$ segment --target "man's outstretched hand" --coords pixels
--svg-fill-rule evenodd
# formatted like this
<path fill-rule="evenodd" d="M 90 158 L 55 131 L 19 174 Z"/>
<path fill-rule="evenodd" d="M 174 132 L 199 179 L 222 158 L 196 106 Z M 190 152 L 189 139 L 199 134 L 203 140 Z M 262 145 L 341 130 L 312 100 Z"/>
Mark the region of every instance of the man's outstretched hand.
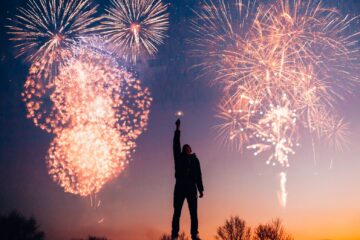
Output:
<path fill-rule="evenodd" d="M 180 125 L 181 124 L 180 119 L 177 119 L 176 123 L 175 121 L 176 129 L 179 129 Z"/>
<path fill-rule="evenodd" d="M 203 192 L 200 192 L 199 198 L 203 198 L 204 195 Z"/>

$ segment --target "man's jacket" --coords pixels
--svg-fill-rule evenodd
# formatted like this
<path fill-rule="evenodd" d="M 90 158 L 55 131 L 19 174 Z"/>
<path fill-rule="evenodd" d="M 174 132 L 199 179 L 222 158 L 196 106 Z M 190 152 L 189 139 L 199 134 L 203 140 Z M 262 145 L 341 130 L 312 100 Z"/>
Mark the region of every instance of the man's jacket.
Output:
<path fill-rule="evenodd" d="M 185 184 L 190 187 L 195 185 L 200 193 L 204 191 L 202 181 L 202 177 L 200 163 L 198 159 L 195 154 L 188 155 L 184 153 L 181 153 L 180 135 L 180 131 L 176 130 L 174 135 L 173 144 L 173 150 L 175 165 L 175 176 L 177 184 Z"/>

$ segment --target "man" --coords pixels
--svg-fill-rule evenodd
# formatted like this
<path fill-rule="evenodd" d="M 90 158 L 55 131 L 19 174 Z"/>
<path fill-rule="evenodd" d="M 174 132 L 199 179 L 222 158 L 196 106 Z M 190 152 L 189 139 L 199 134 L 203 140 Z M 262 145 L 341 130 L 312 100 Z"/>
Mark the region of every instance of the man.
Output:
<path fill-rule="evenodd" d="M 178 240 L 179 224 L 182 208 L 185 198 L 187 201 L 191 218 L 191 234 L 192 240 L 200 240 L 198 233 L 197 203 L 197 191 L 199 191 L 199 197 L 202 198 L 204 190 L 202 182 L 200 163 L 196 155 L 192 153 L 191 147 L 187 144 L 184 145 L 181 152 L 180 135 L 180 121 L 179 118 L 176 122 L 176 128 L 173 141 L 173 152 L 175 164 L 175 174 L 176 182 L 174 192 L 174 211 L 172 223 L 172 240 Z"/>

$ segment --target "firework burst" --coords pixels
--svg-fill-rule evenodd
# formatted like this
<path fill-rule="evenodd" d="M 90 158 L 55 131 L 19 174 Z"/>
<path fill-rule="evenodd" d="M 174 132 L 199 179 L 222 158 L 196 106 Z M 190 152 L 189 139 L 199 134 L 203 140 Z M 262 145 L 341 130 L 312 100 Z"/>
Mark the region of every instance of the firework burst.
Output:
<path fill-rule="evenodd" d="M 124 140 L 117 130 L 101 124 L 88 124 L 84 125 L 76 125 L 75 127 L 63 129 L 55 138 L 50 146 L 49 153 L 47 160 L 49 173 L 56 182 L 67 192 L 83 196 L 87 196 L 95 194 L 100 191 L 104 184 L 110 180 L 118 176 L 125 167 L 127 163 L 126 156 L 126 144 L 122 141 Z"/>
<path fill-rule="evenodd" d="M 196 12 L 198 18 L 193 21 L 194 43 L 195 47 L 194 55 L 207 59 L 199 64 L 203 71 L 213 73 L 215 81 L 221 84 L 227 97 L 220 105 L 220 118 L 226 121 L 219 126 L 222 142 L 239 144 L 240 149 L 249 142 L 249 136 L 257 136 L 278 147 L 268 138 L 290 139 L 300 126 L 308 128 L 311 133 L 320 132 L 329 139 L 336 128 L 337 149 L 342 149 L 340 141 L 345 140 L 345 125 L 340 121 L 325 130 L 323 125 L 319 123 L 323 109 L 337 118 L 334 114 L 337 100 L 342 100 L 352 91 L 352 87 L 359 82 L 358 76 L 353 74 L 360 68 L 357 63 L 359 50 L 356 44 L 359 32 L 351 32 L 351 25 L 355 23 L 356 18 L 344 17 L 335 9 L 324 7 L 320 1 L 277 0 L 272 4 L 261 4 L 251 1 L 235 0 L 229 3 L 222 0 L 213 1 L 203 1 L 202 9 Z M 286 96 L 287 106 L 291 106 L 293 112 L 297 117 L 284 122 L 295 122 L 285 127 L 290 131 L 281 131 L 281 135 L 275 134 L 270 116 L 277 117 L 276 112 L 284 112 L 280 104 L 282 96 Z M 287 154 L 293 153 L 292 147 L 288 146 L 282 158 L 275 150 L 270 158 L 276 158 L 283 165 L 288 165 Z M 268 110 L 254 107 L 250 109 L 242 103 L 244 95 L 260 106 L 270 106 Z M 264 149 L 268 149 L 256 141 L 247 148 Z M 293 146 L 297 141 L 285 141 Z M 280 110 L 273 106 L 280 106 Z M 258 138 L 254 137 L 250 142 Z M 259 112 L 263 113 L 261 118 Z"/>
<path fill-rule="evenodd" d="M 194 45 L 193 56 L 207 59 L 207 61 L 199 61 L 198 67 L 202 70 L 204 75 L 211 75 L 215 73 L 216 76 L 214 80 L 224 82 L 228 82 L 226 80 L 228 73 L 224 73 L 224 66 L 230 59 L 226 57 L 226 53 L 239 46 L 245 44 L 242 38 L 238 38 L 237 36 L 247 36 L 247 30 L 253 23 L 253 16 L 256 15 L 256 1 L 249 1 L 246 5 L 240 0 L 235 0 L 230 3 L 228 1 L 218 0 L 203 0 L 200 11 L 194 11 L 196 18 L 192 20 L 192 32 L 194 36 L 190 41 L 190 44 Z"/>
<path fill-rule="evenodd" d="M 48 152 L 47 162 L 50 176 L 68 192 L 84 196 L 96 194 L 105 183 L 119 175 L 124 169 L 136 146 L 136 139 L 146 129 L 152 100 L 148 89 L 142 87 L 141 83 L 129 69 L 120 65 L 118 59 L 110 53 L 109 43 L 94 35 L 101 28 L 98 24 L 103 17 L 97 17 L 97 6 L 89 0 L 29 0 L 25 8 L 18 8 L 18 13 L 8 28 L 20 56 L 24 56 L 31 65 L 22 96 L 27 108 L 27 117 L 32 119 L 36 126 L 55 135 Z M 145 47 L 150 54 L 156 53 L 156 45 L 162 43 L 163 33 L 167 28 L 167 6 L 158 1 L 127 1 L 124 6 L 128 8 L 132 23 L 129 30 L 133 35 L 134 44 L 138 50 L 136 54 L 140 53 L 141 46 Z M 125 46 L 132 51 L 131 46 Z"/>
<path fill-rule="evenodd" d="M 26 82 L 23 96 L 28 110 L 28 117 L 33 119 L 34 123 L 43 129 L 56 135 L 51 145 L 48 156 L 49 175 L 68 192 L 84 196 L 97 193 L 106 182 L 119 175 L 126 165 L 136 145 L 135 140 L 146 128 L 152 100 L 148 89 L 141 87 L 141 82 L 129 71 L 124 67 L 120 66 L 115 58 L 105 51 L 106 47 L 100 45 L 96 39 L 89 41 L 80 41 L 69 49 L 72 53 L 59 68 L 59 72 L 52 83 L 44 87 L 30 74 Z M 38 73 L 35 68 L 34 74 Z"/>
<path fill-rule="evenodd" d="M 168 20 L 169 16 L 167 12 L 167 5 L 160 0 L 135 0 L 131 1 L 127 0 L 111 0 L 111 6 L 106 9 L 107 14 L 102 22 L 101 28 L 102 32 L 114 46 L 114 50 L 120 55 L 135 63 L 144 51 L 148 54 L 152 56 L 157 52 L 157 47 L 162 43 L 169 24 Z"/>
<path fill-rule="evenodd" d="M 250 128 L 252 114 L 258 109 L 257 103 L 247 96 L 248 95 L 243 94 L 240 98 L 234 98 L 228 97 L 224 98 L 222 102 L 218 105 L 218 113 L 217 117 L 223 121 L 223 123 L 215 126 L 219 133 L 218 137 L 219 137 L 221 142 L 233 149 L 243 150 L 243 146 L 250 141 L 250 136 L 247 130 Z"/>
<path fill-rule="evenodd" d="M 33 0 L 29 0 L 26 7 L 20 7 L 15 18 L 10 19 L 11 23 L 9 32 L 12 36 L 10 39 L 16 42 L 15 47 L 19 50 L 18 55 L 25 55 L 28 61 L 38 60 L 46 55 L 55 56 L 53 55 L 61 54 L 59 50 L 63 49 L 75 39 L 86 34 L 93 33 L 96 28 L 94 24 L 98 22 L 99 18 L 95 17 L 97 6 L 93 4 L 88 0 L 43 0 L 37 1 Z"/>
<path fill-rule="evenodd" d="M 26 61 L 30 62 L 36 66 L 32 67 L 31 73 L 36 69 L 45 73 L 38 72 L 46 81 L 52 80 L 52 77 L 56 75 L 58 67 L 69 54 L 69 47 L 74 40 L 78 38 L 95 32 L 100 18 L 96 17 L 97 5 L 93 4 L 90 0 L 29 0 L 26 6 L 18 8 L 18 13 L 15 17 L 10 19 L 9 29 L 10 39 L 15 42 L 15 47 L 17 50 L 17 56 L 25 56 Z"/>
<path fill-rule="evenodd" d="M 217 0 L 204 0 L 202 7 L 196 14 L 197 18 L 193 22 L 192 27 L 194 35 L 192 42 L 194 46 L 194 56 L 201 60 L 197 66 L 206 74 L 213 77 L 213 83 L 220 84 L 226 97 L 220 104 L 218 115 L 223 122 L 218 126 L 220 139 L 226 144 L 238 145 L 238 149 L 246 148 L 254 151 L 254 156 L 268 154 L 267 163 L 275 166 L 278 162 L 281 167 L 289 167 L 291 155 L 295 154 L 295 147 L 299 146 L 302 138 L 299 129 L 306 129 L 310 134 L 314 147 L 315 137 L 328 142 L 331 148 L 342 151 L 348 142 L 349 124 L 336 114 L 337 103 L 353 92 L 353 87 L 359 83 L 359 56 L 358 38 L 360 33 L 352 30 L 357 18 L 342 15 L 337 9 L 325 7 L 321 1 L 286 0 L 276 0 L 271 3 L 261 4 L 260 2 L 235 0 L 231 1 Z M 286 204 L 283 196 L 282 205 Z"/>
<path fill-rule="evenodd" d="M 256 156 L 261 153 L 271 150 L 271 154 L 266 163 L 269 164 L 273 162 L 274 167 L 278 161 L 282 167 L 289 167 L 289 154 L 295 154 L 294 147 L 299 144 L 297 142 L 297 128 L 296 130 L 297 115 L 295 110 L 291 109 L 290 102 L 285 94 L 284 94 L 280 103 L 276 104 L 271 103 L 265 111 L 260 111 L 259 114 L 258 121 L 256 121 L 257 116 L 252 121 L 256 123 L 252 125 L 252 130 L 253 132 L 252 137 L 256 139 L 256 143 L 248 146 L 247 149 L 254 149 L 255 151 L 254 155 Z"/>

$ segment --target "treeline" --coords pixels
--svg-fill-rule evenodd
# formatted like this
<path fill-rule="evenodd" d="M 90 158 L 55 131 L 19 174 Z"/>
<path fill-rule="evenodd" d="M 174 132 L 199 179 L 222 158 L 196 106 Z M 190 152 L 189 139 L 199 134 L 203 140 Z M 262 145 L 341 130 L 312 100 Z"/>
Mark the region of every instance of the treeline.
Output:
<path fill-rule="evenodd" d="M 39 226 L 36 221 L 34 217 L 27 218 L 23 215 L 17 211 L 13 211 L 6 215 L 0 215 L 0 239 L 3 240 L 45 240 L 45 235 L 43 231 L 41 231 Z M 109 240 L 105 237 L 100 237 L 90 236 L 85 239 L 71 239 L 74 240 Z"/>
<path fill-rule="evenodd" d="M 225 222 L 222 226 L 218 227 L 215 239 L 218 240 L 295 240 L 292 236 L 286 232 L 284 227 L 279 219 L 272 220 L 268 223 L 259 225 L 253 228 L 247 225 L 246 222 L 236 215 L 225 221 Z M 41 231 L 34 217 L 28 218 L 16 211 L 13 211 L 6 215 L 0 215 L 0 239 L 5 240 L 45 240 L 45 235 L 43 231 Z M 75 240 L 110 240 L 105 237 L 90 236 L 85 239 L 72 239 Z M 179 236 L 178 240 L 190 240 L 184 232 Z M 163 234 L 160 238 L 160 240 L 171 240 L 171 236 L 167 234 Z"/>
<path fill-rule="evenodd" d="M 246 222 L 237 216 L 235 216 L 225 221 L 224 225 L 218 227 L 216 236 L 215 237 L 216 240 L 295 240 L 290 234 L 286 233 L 285 229 L 282 224 L 280 219 L 275 219 L 270 222 L 265 224 L 261 224 L 257 226 L 253 229 L 249 226 L 247 226 Z M 171 235 L 165 234 L 161 236 L 160 240 L 171 240 Z M 191 240 L 183 233 L 179 236 L 178 240 Z"/>

